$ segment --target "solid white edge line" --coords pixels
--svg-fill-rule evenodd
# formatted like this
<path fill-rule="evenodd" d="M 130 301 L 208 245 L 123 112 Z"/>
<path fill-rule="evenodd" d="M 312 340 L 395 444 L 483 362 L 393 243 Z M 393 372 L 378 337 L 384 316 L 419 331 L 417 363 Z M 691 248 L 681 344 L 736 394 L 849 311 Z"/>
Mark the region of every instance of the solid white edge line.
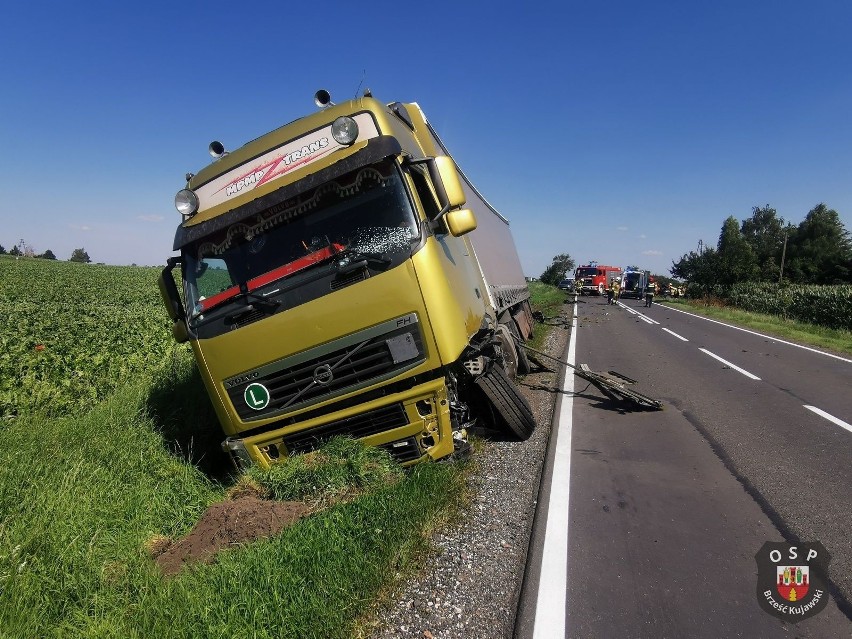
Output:
<path fill-rule="evenodd" d="M 845 362 L 852 363 L 852 359 L 846 358 L 823 351 L 810 347 L 795 343 L 747 329 L 739 327 L 716 320 L 699 315 L 687 312 L 666 304 L 665 308 L 714 323 L 774 341 L 806 350 L 833 358 Z"/>
<path fill-rule="evenodd" d="M 730 362 L 707 350 L 703 348 L 699 348 L 699 350 L 712 357 L 725 364 L 729 367 L 754 380 L 760 381 L 762 379 L 757 376 L 737 366 Z"/>
<path fill-rule="evenodd" d="M 802 405 L 807 409 L 811 411 L 833 423 L 845 429 L 850 432 L 852 432 L 852 425 L 820 409 L 810 405 Z"/>
<path fill-rule="evenodd" d="M 572 415 L 574 399 L 574 377 L 573 370 L 566 369 L 562 388 L 563 392 L 556 435 L 555 452 L 548 505 L 548 511 L 538 588 L 533 635 L 533 639 L 548 639 L 566 637 L 566 610 L 568 557 L 569 494 L 572 427 Z M 577 305 L 575 304 L 567 361 L 574 366 L 576 354 Z"/>
<path fill-rule="evenodd" d="M 689 341 L 687 338 L 683 337 L 667 328 L 663 327 L 662 326 L 662 330 L 667 332 L 677 338 L 685 342 Z"/>

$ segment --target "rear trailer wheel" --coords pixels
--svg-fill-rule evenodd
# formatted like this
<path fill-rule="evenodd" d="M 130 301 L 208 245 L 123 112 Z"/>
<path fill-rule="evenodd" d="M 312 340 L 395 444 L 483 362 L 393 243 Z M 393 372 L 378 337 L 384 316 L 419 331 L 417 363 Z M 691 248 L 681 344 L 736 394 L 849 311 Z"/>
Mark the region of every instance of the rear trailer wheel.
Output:
<path fill-rule="evenodd" d="M 502 353 L 503 365 L 509 377 L 515 377 L 519 370 L 519 354 L 510 330 L 505 324 L 499 324 L 496 333 L 496 338 Z"/>
<path fill-rule="evenodd" d="M 521 339 L 519 331 L 514 322 L 509 325 L 509 330 L 514 340 L 514 344 L 517 355 L 517 372 L 523 375 L 528 374 L 531 370 L 531 365 L 526 350 L 523 345 L 523 340 Z"/>
<path fill-rule="evenodd" d="M 522 441 L 528 439 L 533 432 L 536 424 L 529 404 L 500 366 L 492 366 L 476 379 L 475 383 L 485 396 L 490 404 L 497 427 L 510 433 Z"/>

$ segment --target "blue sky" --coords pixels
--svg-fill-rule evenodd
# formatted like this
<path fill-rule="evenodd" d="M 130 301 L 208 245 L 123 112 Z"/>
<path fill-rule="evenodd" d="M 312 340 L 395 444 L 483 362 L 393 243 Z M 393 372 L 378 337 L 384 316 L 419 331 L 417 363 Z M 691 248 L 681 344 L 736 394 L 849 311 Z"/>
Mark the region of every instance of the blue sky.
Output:
<path fill-rule="evenodd" d="M 837 210 L 848 231 L 852 229 L 852 6 L 847 0 L 771 1 L 553 3 L 447 2 L 249 2 L 39 2 L 6 4 L 0 23 L 0 243 L 8 250 L 22 238 L 39 253 L 51 249 L 61 260 L 83 246 L 95 262 L 161 265 L 169 255 L 179 217 L 172 204 L 186 174 L 208 163 L 207 146 L 215 138 L 231 149 L 315 109 L 313 92 L 325 87 L 338 102 L 367 87 L 382 101 L 418 101 L 462 168 L 488 200 L 510 220 L 526 275 L 539 276 L 556 254 L 567 252 L 579 263 L 636 264 L 665 275 L 673 261 L 703 242 L 714 246 L 725 217 L 747 218 L 755 206 L 772 205 L 784 219 L 797 223 L 820 201 Z"/>

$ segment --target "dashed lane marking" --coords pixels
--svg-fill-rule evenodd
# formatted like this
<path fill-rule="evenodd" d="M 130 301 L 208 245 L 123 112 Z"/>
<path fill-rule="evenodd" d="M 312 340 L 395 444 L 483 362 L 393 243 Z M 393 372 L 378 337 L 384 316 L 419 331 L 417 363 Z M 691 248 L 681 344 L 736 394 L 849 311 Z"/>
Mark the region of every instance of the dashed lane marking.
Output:
<path fill-rule="evenodd" d="M 807 409 L 852 433 L 852 425 L 816 407 L 809 405 L 802 405 Z"/>
<path fill-rule="evenodd" d="M 737 371 L 746 376 L 754 380 L 760 381 L 762 379 L 757 376 L 741 368 L 730 362 L 707 350 L 701 347 L 699 350 L 723 363 L 732 369 Z"/>
<path fill-rule="evenodd" d="M 618 306 L 637 316 L 648 324 L 657 325 L 661 323 L 630 307 L 619 301 Z"/>
<path fill-rule="evenodd" d="M 662 326 L 662 330 L 685 342 L 689 341 L 687 338 L 683 337 L 667 328 L 663 327 Z"/>
<path fill-rule="evenodd" d="M 675 308 L 666 304 L 665 309 L 685 314 L 693 317 L 741 331 L 767 339 L 787 345 L 799 348 L 839 360 L 845 362 L 852 363 L 852 359 L 846 358 L 813 348 L 805 346 L 743 328 L 712 319 Z"/>

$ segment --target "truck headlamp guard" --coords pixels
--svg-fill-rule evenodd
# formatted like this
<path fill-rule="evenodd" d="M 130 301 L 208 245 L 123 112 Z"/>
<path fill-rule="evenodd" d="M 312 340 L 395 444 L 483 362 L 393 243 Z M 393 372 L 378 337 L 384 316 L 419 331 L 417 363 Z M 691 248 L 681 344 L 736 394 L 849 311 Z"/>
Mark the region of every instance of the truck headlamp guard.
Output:
<path fill-rule="evenodd" d="M 186 218 L 193 216 L 198 211 L 199 203 L 197 195 L 189 189 L 182 189 L 175 195 L 175 207 L 180 214 Z"/>
<path fill-rule="evenodd" d="M 348 146 L 355 142 L 358 136 L 359 130 L 357 122 L 353 118 L 346 116 L 341 116 L 334 121 L 331 128 L 332 136 L 339 144 Z"/>

